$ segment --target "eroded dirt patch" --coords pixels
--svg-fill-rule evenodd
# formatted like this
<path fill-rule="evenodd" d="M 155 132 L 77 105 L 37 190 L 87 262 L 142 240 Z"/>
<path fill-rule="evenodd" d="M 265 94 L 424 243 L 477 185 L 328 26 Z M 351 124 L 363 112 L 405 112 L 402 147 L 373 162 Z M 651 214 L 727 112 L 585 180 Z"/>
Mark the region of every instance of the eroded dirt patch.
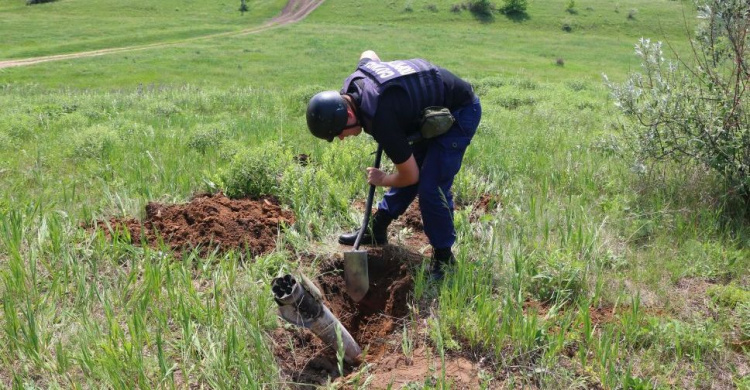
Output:
<path fill-rule="evenodd" d="M 114 231 L 128 232 L 132 243 L 137 245 L 144 242 L 153 247 L 159 247 L 162 242 L 176 253 L 197 248 L 204 254 L 214 251 L 245 250 L 255 255 L 267 253 L 274 249 L 280 226 L 294 223 L 294 218 L 291 212 L 283 209 L 274 198 L 253 199 L 231 199 L 222 194 L 197 194 L 190 202 L 183 204 L 166 204 L 151 202 L 146 205 L 146 218 L 142 221 L 134 218 L 126 219 L 111 218 L 108 222 Z M 111 237 L 113 231 L 108 231 Z"/>

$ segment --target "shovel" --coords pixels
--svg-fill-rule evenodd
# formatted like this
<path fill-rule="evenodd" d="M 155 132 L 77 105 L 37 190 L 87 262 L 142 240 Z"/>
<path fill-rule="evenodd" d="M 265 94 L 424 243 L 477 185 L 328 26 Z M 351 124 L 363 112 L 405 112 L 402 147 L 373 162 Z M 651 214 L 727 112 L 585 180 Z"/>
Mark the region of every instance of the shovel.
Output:
<path fill-rule="evenodd" d="M 344 253 L 344 276 L 347 292 L 355 302 L 359 302 L 365 296 L 369 289 L 368 259 L 366 250 L 359 250 L 359 245 L 365 231 L 368 227 L 375 190 L 375 185 L 370 185 L 368 196 L 365 207 L 364 218 L 363 222 L 356 239 L 352 251 L 348 251 Z M 378 145 L 374 168 L 379 168 L 382 154 L 382 146 Z"/>

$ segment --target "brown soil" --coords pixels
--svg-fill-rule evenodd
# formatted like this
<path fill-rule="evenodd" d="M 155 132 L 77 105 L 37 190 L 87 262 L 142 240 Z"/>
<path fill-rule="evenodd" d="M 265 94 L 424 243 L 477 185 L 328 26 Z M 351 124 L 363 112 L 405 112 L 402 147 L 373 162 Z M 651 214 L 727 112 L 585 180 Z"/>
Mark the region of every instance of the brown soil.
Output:
<path fill-rule="evenodd" d="M 368 268 L 370 280 L 370 288 L 366 296 L 357 304 L 346 293 L 345 283 L 343 279 L 343 259 L 339 257 L 324 261 L 315 280 L 324 296 L 326 305 L 363 349 L 367 350 L 366 361 L 381 358 L 386 351 L 388 336 L 399 326 L 408 312 L 407 299 L 413 284 L 410 267 L 415 266 L 421 262 L 421 256 L 406 252 L 395 246 L 387 246 L 380 248 L 370 248 L 368 252 Z M 329 377 L 335 378 L 339 376 L 335 351 L 305 329 L 290 328 L 277 330 L 274 334 L 276 356 L 283 374 L 295 383 L 324 384 Z M 347 367 L 346 373 L 350 372 L 351 367 Z M 289 344 L 294 346 L 290 352 Z"/>
<path fill-rule="evenodd" d="M 326 345 L 308 330 L 290 326 L 275 330 L 272 334 L 275 354 L 284 380 L 294 388 L 311 388 L 336 380 L 346 384 L 345 388 L 357 388 L 370 375 L 369 389 L 387 388 L 391 383 L 397 388 L 409 382 L 422 383 L 434 374 L 441 373 L 440 357 L 435 355 L 430 345 L 419 340 L 418 334 L 422 331 L 412 329 L 410 335 L 415 344 L 407 357 L 401 345 L 403 327 L 412 328 L 426 326 L 422 323 L 409 321 L 409 295 L 413 288 L 412 268 L 419 266 L 423 256 L 398 246 L 387 245 L 368 249 L 368 269 L 371 283 L 367 295 L 358 303 L 351 300 L 346 293 L 343 277 L 343 260 L 339 257 L 325 260 L 319 267 L 319 273 L 315 280 L 325 297 L 325 303 L 365 352 L 364 361 L 367 365 L 355 367 L 345 365 L 342 378 L 338 368 L 335 348 Z M 477 388 L 478 366 L 467 358 L 459 357 L 446 357 L 446 377 L 454 383 L 454 388 Z"/>
<path fill-rule="evenodd" d="M 267 198 L 257 200 L 245 199 L 230 199 L 220 193 L 215 195 L 205 194 L 197 195 L 189 203 L 172 205 L 150 202 L 146 207 L 146 220 L 110 218 L 109 224 L 116 231 L 127 230 L 134 245 L 145 242 L 150 246 L 158 248 L 162 242 L 173 251 L 178 253 L 185 250 L 198 249 L 204 255 L 213 251 L 243 250 L 255 255 L 267 253 L 275 249 L 278 230 L 283 225 L 291 225 L 295 220 L 290 211 L 283 210 L 276 200 Z"/>
<path fill-rule="evenodd" d="M 404 217 L 395 222 L 392 231 L 405 230 L 409 233 L 392 233 L 400 236 L 409 235 L 403 241 L 400 237 L 389 245 L 367 248 L 370 283 L 370 289 L 362 301 L 356 303 L 347 296 L 343 276 L 343 253 L 350 248 L 342 247 L 336 257 L 315 261 L 315 256 L 303 257 L 300 262 L 319 287 L 330 310 L 338 318 L 364 350 L 364 364 L 356 367 L 346 365 L 339 373 L 335 349 L 326 345 L 308 330 L 287 324 L 269 334 L 283 380 L 293 388 L 309 388 L 336 380 L 346 388 L 357 388 L 357 375 L 360 383 L 369 377 L 369 388 L 385 388 L 392 384 L 397 388 L 410 382 L 428 384 L 443 375 L 443 362 L 427 340 L 427 322 L 422 318 L 410 318 L 411 309 L 409 296 L 413 289 L 412 273 L 428 255 L 417 250 L 429 246 L 422 230 L 418 203 L 414 202 Z M 132 242 L 160 248 L 162 243 L 175 253 L 197 248 L 203 256 L 214 251 L 241 250 L 256 255 L 274 251 L 280 226 L 294 224 L 294 216 L 273 199 L 230 199 L 220 194 L 198 194 L 188 203 L 170 205 L 152 202 L 146 206 L 144 220 L 111 218 L 107 222 L 112 229 L 107 231 L 111 238 L 118 231 L 117 239 L 124 237 L 121 233 L 126 230 Z M 464 356 L 445 356 L 445 377 L 456 388 L 478 388 L 479 365 Z M 407 351 L 402 346 L 402 333 L 406 326 L 413 344 Z M 300 163 L 306 160 L 300 155 Z"/>
<path fill-rule="evenodd" d="M 669 305 L 679 318 L 685 320 L 689 320 L 697 313 L 706 318 L 716 318 L 717 314 L 709 303 L 710 301 L 707 291 L 714 284 L 703 278 L 688 278 L 678 280 L 670 297 Z"/>

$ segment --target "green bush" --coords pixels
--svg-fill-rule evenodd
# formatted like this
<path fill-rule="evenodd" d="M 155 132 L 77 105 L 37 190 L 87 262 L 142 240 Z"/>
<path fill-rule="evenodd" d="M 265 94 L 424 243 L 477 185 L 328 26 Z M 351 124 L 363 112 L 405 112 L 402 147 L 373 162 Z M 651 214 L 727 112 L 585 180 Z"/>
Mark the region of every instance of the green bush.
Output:
<path fill-rule="evenodd" d="M 3 131 L 0 131 L 0 150 L 9 149 L 15 147 L 14 144 L 13 139 Z"/>
<path fill-rule="evenodd" d="M 90 123 L 89 119 L 83 114 L 79 112 L 74 112 L 62 115 L 55 118 L 49 122 L 62 131 L 66 131 L 70 129 L 76 129 L 88 127 Z"/>
<path fill-rule="evenodd" d="M 643 72 L 632 74 L 623 85 L 614 85 L 605 79 L 614 96 L 616 104 L 633 122 L 622 127 L 639 159 L 646 164 L 669 160 L 706 166 L 725 179 L 731 193 L 737 193 L 745 202 L 750 202 L 750 109 L 746 93 L 747 71 L 750 61 L 750 48 L 747 42 L 747 30 L 750 26 L 750 4 L 745 0 L 707 0 L 699 9 L 699 15 L 704 21 L 691 44 L 694 54 L 691 60 L 668 61 L 664 57 L 661 43 L 642 38 L 636 46 L 636 53 L 641 59 Z"/>
<path fill-rule="evenodd" d="M 501 12 L 507 15 L 520 14 L 525 14 L 528 6 L 528 0 L 504 0 L 504 5 L 500 9 Z"/>
<path fill-rule="evenodd" d="M 106 159 L 114 146 L 117 144 L 119 139 L 116 132 L 107 126 L 101 125 L 97 125 L 86 128 L 73 136 L 72 141 L 73 147 L 71 153 L 71 157 L 75 159 L 85 159 L 89 158 L 98 159 Z"/>
<path fill-rule="evenodd" d="M 286 154 L 279 145 L 266 145 L 262 148 L 246 149 L 237 152 L 227 168 L 219 172 L 218 182 L 226 195 L 232 198 L 249 197 L 258 197 L 266 195 L 279 196 L 279 185 L 284 167 L 284 162 L 292 160 L 285 158 Z"/>
<path fill-rule="evenodd" d="M 478 15 L 484 16 L 491 15 L 495 8 L 494 4 L 487 0 L 474 0 L 469 2 L 469 9 L 473 14 Z"/>
<path fill-rule="evenodd" d="M 227 136 L 226 125 L 224 124 L 218 123 L 216 124 L 211 124 L 199 126 L 189 137 L 188 144 L 189 147 L 203 154 L 204 154 L 210 149 L 218 149 Z"/>
<path fill-rule="evenodd" d="M 576 4 L 575 0 L 568 0 L 567 4 L 566 5 L 566 12 L 570 13 L 571 14 L 576 14 L 577 12 L 576 8 Z"/>
<path fill-rule="evenodd" d="M 112 122 L 112 126 L 117 132 L 120 139 L 126 142 L 142 142 L 147 139 L 154 139 L 156 132 L 153 126 L 123 118 L 117 118 Z"/>
<path fill-rule="evenodd" d="M 345 187 L 330 175 L 328 170 L 309 164 L 305 167 L 297 163 L 288 164 L 281 177 L 280 188 L 281 196 L 285 203 L 290 204 L 295 214 L 299 226 L 305 226 L 304 232 L 310 239 L 318 239 L 329 225 L 346 217 L 349 210 L 348 194 Z"/>
<path fill-rule="evenodd" d="M 316 94 L 327 89 L 331 89 L 320 85 L 305 85 L 296 88 L 284 96 L 284 105 L 287 109 L 289 116 L 293 116 L 304 117 L 309 100 Z"/>

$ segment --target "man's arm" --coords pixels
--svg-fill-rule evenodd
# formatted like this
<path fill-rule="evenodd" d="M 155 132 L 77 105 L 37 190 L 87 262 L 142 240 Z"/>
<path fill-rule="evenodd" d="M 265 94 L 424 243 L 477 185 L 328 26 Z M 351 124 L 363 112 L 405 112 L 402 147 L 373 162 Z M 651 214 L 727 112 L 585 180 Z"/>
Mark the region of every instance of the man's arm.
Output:
<path fill-rule="evenodd" d="M 360 57 L 360 61 L 363 59 L 367 58 L 372 60 L 380 62 L 381 61 L 379 57 L 374 51 L 370 50 L 367 50 L 363 52 Z"/>
<path fill-rule="evenodd" d="M 413 154 L 405 162 L 395 165 L 396 169 L 396 173 L 388 174 L 380 170 L 373 167 L 367 168 L 368 174 L 368 183 L 378 186 L 386 186 L 399 188 L 402 187 L 406 187 L 415 184 L 419 181 L 419 169 Z"/>

